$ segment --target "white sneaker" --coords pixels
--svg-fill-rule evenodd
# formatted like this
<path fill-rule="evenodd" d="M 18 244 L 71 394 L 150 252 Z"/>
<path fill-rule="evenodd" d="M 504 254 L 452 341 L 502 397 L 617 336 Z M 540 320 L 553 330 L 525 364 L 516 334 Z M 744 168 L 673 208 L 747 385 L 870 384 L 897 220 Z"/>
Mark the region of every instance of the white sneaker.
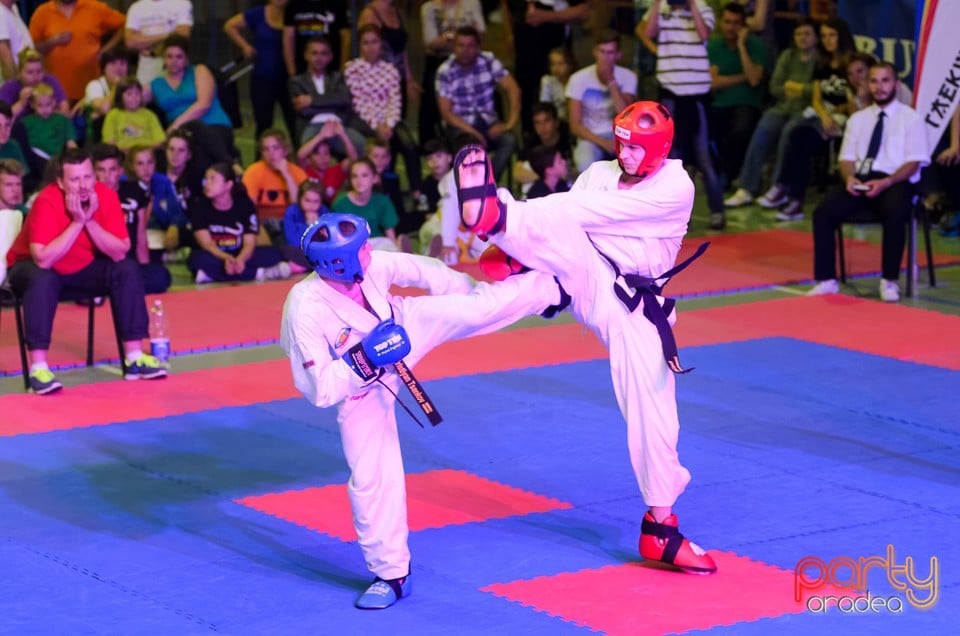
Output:
<path fill-rule="evenodd" d="M 203 284 L 213 282 L 213 279 L 209 276 L 202 270 L 198 270 L 194 281 L 198 284 Z"/>
<path fill-rule="evenodd" d="M 893 281 L 881 278 L 879 286 L 879 294 L 882 301 L 890 303 L 899 302 L 900 298 L 900 291 L 898 281 Z"/>
<path fill-rule="evenodd" d="M 742 188 L 738 188 L 734 194 L 724 201 L 725 207 L 740 207 L 753 203 L 753 196 L 746 190 Z"/>
<path fill-rule="evenodd" d="M 826 279 L 828 280 L 819 281 L 812 289 L 807 292 L 807 296 L 812 296 L 839 293 L 839 282 L 835 279 Z"/>
<path fill-rule="evenodd" d="M 781 221 L 794 221 L 803 219 L 803 203 L 794 199 L 789 199 L 786 204 L 779 210 L 775 216 L 776 220 Z"/>
<path fill-rule="evenodd" d="M 289 278 L 291 274 L 291 268 L 289 263 L 285 261 L 282 261 L 275 266 L 264 268 L 258 268 L 256 272 L 256 280 L 260 281 L 265 280 L 277 280 Z"/>
<path fill-rule="evenodd" d="M 760 206 L 769 209 L 778 208 L 788 202 L 786 194 L 780 184 L 775 184 L 762 196 L 756 201 Z"/>

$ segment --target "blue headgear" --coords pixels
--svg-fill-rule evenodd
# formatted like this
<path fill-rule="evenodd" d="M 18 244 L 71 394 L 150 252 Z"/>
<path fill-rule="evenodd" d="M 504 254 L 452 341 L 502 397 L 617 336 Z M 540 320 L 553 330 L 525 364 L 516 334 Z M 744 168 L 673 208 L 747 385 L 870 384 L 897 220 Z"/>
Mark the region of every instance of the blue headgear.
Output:
<path fill-rule="evenodd" d="M 367 221 L 361 217 L 352 214 L 338 213 L 325 213 L 320 216 L 318 221 L 308 227 L 301 238 L 301 248 L 307 260 L 318 274 L 329 279 L 350 283 L 363 281 L 363 269 L 358 257 L 359 251 L 370 236 L 370 230 Z"/>

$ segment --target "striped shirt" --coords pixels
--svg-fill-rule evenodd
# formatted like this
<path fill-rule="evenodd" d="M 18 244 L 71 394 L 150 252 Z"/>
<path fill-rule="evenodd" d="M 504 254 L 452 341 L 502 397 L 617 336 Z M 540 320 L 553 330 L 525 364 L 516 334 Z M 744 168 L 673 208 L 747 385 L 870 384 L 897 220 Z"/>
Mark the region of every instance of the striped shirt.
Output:
<path fill-rule="evenodd" d="M 657 38 L 657 60 L 656 71 L 658 81 L 662 87 L 676 95 L 701 95 L 711 91 L 711 79 L 706 44 L 698 33 L 691 11 L 687 8 L 665 7 L 659 16 L 659 32 Z M 714 11 L 704 3 L 698 3 L 701 16 L 708 29 L 713 30 L 715 22 Z M 645 20 L 650 20 L 652 8 L 645 15 Z"/>
<path fill-rule="evenodd" d="M 494 96 L 497 84 L 509 74 L 500 61 L 491 52 L 481 52 L 473 66 L 468 69 L 459 66 L 452 55 L 438 67 L 436 79 L 436 96 L 450 99 L 452 103 L 452 113 L 469 122 L 474 122 L 478 117 L 483 119 L 489 126 L 499 120 L 495 109 Z"/>
<path fill-rule="evenodd" d="M 345 81 L 351 93 L 354 112 L 371 128 L 376 130 L 379 125 L 384 124 L 393 129 L 401 119 L 401 86 L 399 72 L 396 67 L 384 60 L 371 63 L 361 58 L 357 58 L 347 63 L 344 73 Z"/>

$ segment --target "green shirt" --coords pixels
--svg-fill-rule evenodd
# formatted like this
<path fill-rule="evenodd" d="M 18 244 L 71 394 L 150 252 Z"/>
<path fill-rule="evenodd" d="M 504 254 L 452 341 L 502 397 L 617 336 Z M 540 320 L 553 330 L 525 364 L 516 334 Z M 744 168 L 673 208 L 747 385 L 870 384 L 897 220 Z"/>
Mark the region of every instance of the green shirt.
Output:
<path fill-rule="evenodd" d="M 46 120 L 33 112 L 21 118 L 31 147 L 38 149 L 50 157 L 61 154 L 67 142 L 76 140 L 75 130 L 72 121 L 64 115 L 59 113 L 53 113 Z"/>
<path fill-rule="evenodd" d="M 371 237 L 383 237 L 385 230 L 395 228 L 399 221 L 394 205 L 386 195 L 374 192 L 368 204 L 361 206 L 356 205 L 345 192 L 335 199 L 331 208 L 333 212 L 354 214 L 363 218 L 369 223 L 371 230 Z"/>
<path fill-rule="evenodd" d="M 726 107 L 747 105 L 759 109 L 763 109 L 765 89 L 763 81 L 757 86 L 752 86 L 746 80 L 736 85 L 713 91 L 713 107 Z M 718 74 L 722 76 L 743 74 L 743 67 L 737 47 L 731 49 L 720 35 L 713 35 L 706 46 L 711 67 L 717 67 Z M 767 70 L 770 62 L 766 46 L 760 38 L 750 35 L 746 40 L 747 53 L 752 62 Z"/>
<path fill-rule="evenodd" d="M 770 83 L 770 91 L 777 101 L 771 110 L 778 113 L 792 116 L 801 114 L 805 108 L 811 104 L 813 85 L 813 75 L 817 59 L 816 55 L 812 55 L 810 59 L 805 61 L 801 59 L 799 50 L 792 47 L 783 52 L 778 59 Z M 791 99 L 786 99 L 784 84 L 788 81 L 794 81 L 804 84 L 802 94 L 799 98 Z"/>
<path fill-rule="evenodd" d="M 0 159 L 13 159 L 19 162 L 23 169 L 25 175 L 30 173 L 29 166 L 19 144 L 15 140 L 10 140 L 4 144 L 0 145 Z"/>

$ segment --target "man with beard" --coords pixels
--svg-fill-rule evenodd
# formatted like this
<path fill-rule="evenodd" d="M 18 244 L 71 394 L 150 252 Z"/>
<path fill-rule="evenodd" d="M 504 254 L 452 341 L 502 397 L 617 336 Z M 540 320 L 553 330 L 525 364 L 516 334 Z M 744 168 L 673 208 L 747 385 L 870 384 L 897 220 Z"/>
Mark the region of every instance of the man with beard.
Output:
<path fill-rule="evenodd" d="M 835 230 L 847 219 L 865 208 L 871 211 L 883 226 L 882 249 L 882 276 L 879 289 L 881 299 L 886 302 L 899 302 L 899 275 L 906 237 L 906 224 L 910 215 L 911 185 L 919 180 L 921 168 L 929 163 L 924 120 L 916 111 L 896 99 L 898 79 L 894 67 L 888 62 L 880 61 L 871 67 L 869 73 L 869 88 L 873 104 L 851 116 L 847 124 L 839 156 L 839 166 L 843 185 L 828 193 L 813 214 L 814 250 L 814 273 L 817 283 L 808 294 L 815 295 L 839 292 L 835 263 Z"/>

